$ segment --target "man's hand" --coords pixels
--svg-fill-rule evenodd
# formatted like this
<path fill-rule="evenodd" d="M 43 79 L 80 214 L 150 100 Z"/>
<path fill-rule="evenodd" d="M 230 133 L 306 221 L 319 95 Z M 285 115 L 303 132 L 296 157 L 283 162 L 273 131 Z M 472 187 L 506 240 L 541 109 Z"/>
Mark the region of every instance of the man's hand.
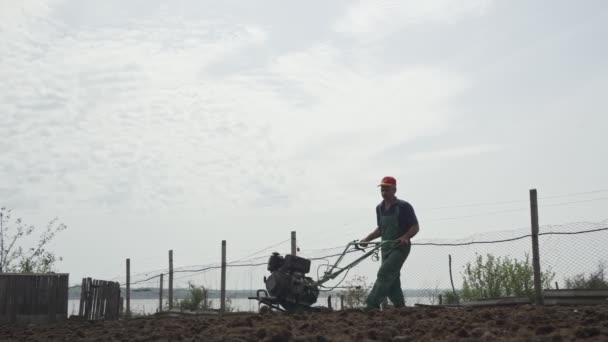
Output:
<path fill-rule="evenodd" d="M 411 245 L 411 238 L 415 236 L 419 231 L 419 226 L 420 225 L 416 224 L 411 226 L 405 234 L 398 238 L 399 244 L 400 246 L 404 246 Z"/>
<path fill-rule="evenodd" d="M 380 237 L 381 237 L 381 231 L 379 227 L 378 226 L 375 230 L 364 238 L 358 243 L 360 247 L 364 248 L 368 246 L 368 242 Z"/>
<path fill-rule="evenodd" d="M 403 236 L 398 239 L 400 247 L 401 246 L 406 246 L 410 244 L 410 238 L 406 236 Z"/>

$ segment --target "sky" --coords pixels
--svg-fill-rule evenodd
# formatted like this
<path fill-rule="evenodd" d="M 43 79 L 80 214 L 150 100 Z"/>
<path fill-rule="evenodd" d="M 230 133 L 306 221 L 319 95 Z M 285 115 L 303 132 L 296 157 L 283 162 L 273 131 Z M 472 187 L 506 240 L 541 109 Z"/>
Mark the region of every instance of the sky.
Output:
<path fill-rule="evenodd" d="M 219 262 L 220 240 L 228 240 L 228 260 L 236 260 L 289 237 L 296 230 L 301 251 L 338 246 L 363 237 L 375 228 L 375 206 L 381 201 L 377 185 L 385 174 L 398 178 L 398 197 L 412 203 L 421 224 L 416 240 L 461 238 L 488 232 L 530 228 L 529 189 L 538 189 L 541 225 L 607 220 L 607 133 L 608 44 L 608 5 L 605 1 L 441 0 L 413 1 L 174 1 L 0 0 L 0 204 L 41 229 L 55 216 L 69 228 L 58 235 L 51 246 L 62 258 L 57 270 L 70 273 L 72 283 L 87 275 L 101 279 L 120 276 L 129 257 L 136 272 L 166 267 L 167 250 L 174 249 L 176 266 Z"/>

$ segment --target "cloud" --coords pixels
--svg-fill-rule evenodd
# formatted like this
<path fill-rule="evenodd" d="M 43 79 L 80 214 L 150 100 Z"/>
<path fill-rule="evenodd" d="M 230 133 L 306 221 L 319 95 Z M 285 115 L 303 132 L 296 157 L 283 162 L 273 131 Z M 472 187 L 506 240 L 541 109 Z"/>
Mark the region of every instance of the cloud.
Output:
<path fill-rule="evenodd" d="M 294 208 L 322 205 L 344 197 L 343 193 L 323 193 L 317 189 L 351 185 L 361 179 L 377 179 L 376 170 L 369 163 L 371 156 L 389 146 L 446 129 L 453 114 L 448 103 L 470 85 L 467 76 L 432 66 L 404 66 L 390 72 L 383 70 L 382 63 L 344 50 L 328 42 L 270 56 L 262 65 L 237 73 L 216 74 L 212 67 L 234 56 L 242 56 L 265 46 L 271 33 L 258 27 L 217 20 L 191 20 L 159 14 L 132 18 L 127 25 L 68 27 L 57 23 L 48 11 L 49 20 L 29 24 L 12 43 L 8 60 L 0 70 L 3 79 L 15 80 L 2 88 L 0 111 L 7 114 L 0 135 L 8 137 L 1 145 L 7 153 L 0 163 L 0 176 L 10 180 L 15 203 L 19 197 L 71 208 L 128 208 L 135 211 L 147 211 L 170 207 L 196 210 L 241 205 L 248 207 L 288 206 Z"/>
<path fill-rule="evenodd" d="M 62 0 L 23 0 L 16 2 L 6 1 L 0 2 L 0 33 L 5 34 L 8 32 L 19 32 L 25 28 L 28 25 L 39 20 L 47 20 L 52 11 L 53 7 L 63 2 Z"/>
<path fill-rule="evenodd" d="M 478 145 L 454 147 L 450 148 L 434 150 L 433 151 L 416 153 L 411 155 L 410 159 L 417 161 L 433 161 L 437 160 L 441 161 L 478 156 L 482 154 L 501 150 L 503 147 L 499 145 L 489 144 L 484 145 Z"/>
<path fill-rule="evenodd" d="M 493 1 L 489 0 L 435 0 L 421 1 L 407 0 L 403 1 L 393 0 L 376 1 L 368 0 L 361 0 L 349 9 L 343 17 L 334 24 L 334 29 L 338 32 L 367 40 L 380 38 L 391 33 L 414 25 L 451 23 L 468 16 L 482 15 L 488 11 Z"/>
<path fill-rule="evenodd" d="M 357 145 L 361 142 L 377 141 L 382 136 L 382 144 L 389 144 L 393 141 L 402 141 L 405 136 L 415 136 L 432 127 L 437 127 L 443 123 L 448 113 L 445 103 L 468 86 L 466 77 L 436 68 L 423 66 L 405 67 L 391 73 L 378 72 L 375 65 L 365 62 L 354 62 L 349 64 L 348 55 L 328 46 L 320 45 L 305 51 L 300 51 L 280 57 L 274 67 L 273 72 L 284 81 L 292 84 L 301 93 L 312 99 L 310 107 L 297 110 L 286 116 L 291 124 L 314 134 L 315 139 L 320 141 L 333 140 L 341 135 L 358 134 L 364 131 L 370 136 L 363 136 L 354 141 L 343 141 L 344 145 L 360 147 L 367 151 L 377 149 Z M 302 134 L 303 141 L 296 142 L 301 146 L 311 142 L 306 134 Z"/>
<path fill-rule="evenodd" d="M 275 125 L 284 131 L 275 131 L 273 135 L 287 159 L 287 166 L 282 166 L 285 173 L 292 176 L 287 183 L 296 203 L 307 203 L 311 205 L 340 201 L 345 193 L 333 192 L 319 192 L 318 189 L 333 188 L 346 188 L 361 180 L 374 180 L 378 177 L 376 167 L 371 161 L 373 156 L 387 147 L 446 129 L 454 114 L 449 107 L 449 102 L 468 88 L 469 82 L 466 76 L 436 68 L 424 66 L 405 67 L 391 73 L 379 72 L 379 65 L 350 59 L 348 54 L 326 44 L 321 44 L 308 49 L 280 56 L 273 65 L 270 75 L 288 85 L 289 93 L 281 94 L 285 99 L 293 96 L 309 99 L 306 106 L 296 106 L 283 102 L 284 109 L 274 107 L 268 102 L 268 111 L 261 108 L 255 112 L 282 111 L 275 118 Z"/>
<path fill-rule="evenodd" d="M 204 22 L 181 22 L 171 19 L 138 22 L 134 27 L 72 31 L 67 35 L 50 19 L 39 23 L 28 23 L 20 32 L 2 33 L 1 39 L 11 43 L 2 53 L 4 62 L 0 75 L 11 82 L 3 82 L 0 109 L 3 114 L 0 135 L 4 137 L 0 175 L 11 180 L 8 192 L 17 197 L 70 207 L 128 207 L 147 209 L 182 203 L 211 206 L 213 201 L 206 194 L 219 190 L 215 178 L 237 161 L 245 161 L 259 155 L 268 155 L 264 137 L 256 133 L 262 128 L 241 122 L 222 108 L 230 102 L 231 93 L 218 94 L 225 86 L 217 86 L 203 77 L 206 67 L 228 54 L 236 53 L 245 46 L 265 40 L 263 31 L 252 27 Z M 245 201 L 256 194 L 244 194 Z M 251 158 L 240 156 L 247 150 Z M 14 198 L 12 203 L 23 203 Z M 210 201 L 201 203 L 201 198 Z"/>

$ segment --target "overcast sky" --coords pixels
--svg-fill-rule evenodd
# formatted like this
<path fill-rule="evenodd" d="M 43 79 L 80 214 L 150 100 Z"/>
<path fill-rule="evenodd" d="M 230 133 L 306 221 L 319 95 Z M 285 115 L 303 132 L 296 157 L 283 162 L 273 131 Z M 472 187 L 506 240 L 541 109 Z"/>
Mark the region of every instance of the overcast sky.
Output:
<path fill-rule="evenodd" d="M 529 227 L 528 189 L 539 189 L 541 225 L 584 221 L 599 222 L 607 218 L 607 177 L 608 3 L 604 1 L 450 0 L 402 1 L 87 1 L 0 0 L 0 205 L 11 208 L 27 222 L 41 226 L 56 216 L 69 227 L 52 245 L 63 259 L 58 268 L 76 282 L 83 276 L 106 278 L 123 273 L 125 258 L 131 257 L 135 272 L 165 267 L 167 250 L 174 249 L 176 265 L 213 263 L 218 260 L 221 240 L 228 239 L 230 261 L 287 238 L 296 229 L 301 250 L 339 245 L 365 236 L 375 227 L 374 207 L 381 200 L 376 186 L 382 176 L 391 175 L 398 179 L 398 196 L 413 204 L 422 227 L 417 239 L 460 238 L 483 232 Z M 500 205 L 453 206 L 511 201 Z M 590 191 L 594 193 L 542 199 Z"/>

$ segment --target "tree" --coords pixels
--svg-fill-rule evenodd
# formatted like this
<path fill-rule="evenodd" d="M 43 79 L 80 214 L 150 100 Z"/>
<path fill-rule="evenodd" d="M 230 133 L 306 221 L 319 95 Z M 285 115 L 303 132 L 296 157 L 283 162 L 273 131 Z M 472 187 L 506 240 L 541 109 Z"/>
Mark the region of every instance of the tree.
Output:
<path fill-rule="evenodd" d="M 478 255 L 474 263 L 468 262 L 465 267 L 463 286 L 462 290 L 459 296 L 462 300 L 472 300 L 484 298 L 494 298 L 508 296 L 526 296 L 533 300 L 535 295 L 534 286 L 534 272 L 527 253 L 524 262 L 506 257 L 502 258 L 487 254 L 484 262 L 483 256 Z M 545 272 L 541 273 L 541 283 L 544 288 L 549 288 L 555 274 L 549 269 Z"/>
<path fill-rule="evenodd" d="M 57 217 L 48 223 L 46 228 L 39 236 L 36 242 L 33 243 L 33 247 L 28 248 L 23 246 L 27 241 L 29 237 L 33 236 L 37 229 L 34 225 L 25 225 L 20 217 L 12 221 L 12 211 L 3 207 L 0 210 L 0 273 L 9 272 L 17 272 L 15 273 L 28 272 L 43 273 L 52 272 L 56 262 L 63 259 L 46 249 L 57 233 L 61 232 L 68 227 L 64 224 L 58 222 Z"/>

